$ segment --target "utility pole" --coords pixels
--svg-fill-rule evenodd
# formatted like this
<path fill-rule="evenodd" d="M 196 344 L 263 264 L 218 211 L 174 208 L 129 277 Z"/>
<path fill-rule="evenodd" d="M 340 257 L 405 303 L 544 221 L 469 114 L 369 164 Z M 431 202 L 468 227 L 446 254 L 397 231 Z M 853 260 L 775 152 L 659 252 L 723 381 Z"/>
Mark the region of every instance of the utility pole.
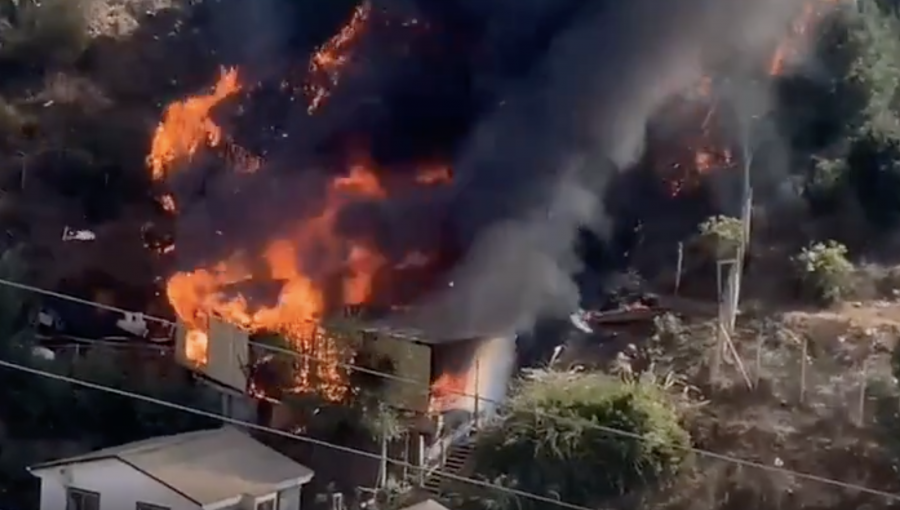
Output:
<path fill-rule="evenodd" d="M 742 232 L 734 263 L 731 267 L 728 279 L 728 292 L 729 296 L 727 332 L 733 336 L 739 303 L 742 275 L 747 251 L 750 243 L 752 208 L 752 189 L 750 179 L 750 171 L 754 154 L 752 143 L 752 125 L 748 124 L 743 128 L 742 155 L 741 159 L 742 165 L 741 215 Z"/>
<path fill-rule="evenodd" d="M 740 296 L 742 275 L 747 251 L 749 246 L 752 210 L 752 189 L 750 179 L 750 171 L 754 154 L 752 144 L 752 117 L 743 127 L 741 149 L 742 180 L 741 185 L 741 236 L 733 259 L 717 261 L 717 294 L 719 309 L 716 331 L 715 349 L 710 370 L 710 383 L 716 384 L 720 374 L 724 354 L 727 348 L 735 358 L 735 362 L 744 374 L 743 364 L 733 341 Z M 722 280 L 727 265 L 727 274 Z M 748 380 L 748 385 L 753 385 Z"/>

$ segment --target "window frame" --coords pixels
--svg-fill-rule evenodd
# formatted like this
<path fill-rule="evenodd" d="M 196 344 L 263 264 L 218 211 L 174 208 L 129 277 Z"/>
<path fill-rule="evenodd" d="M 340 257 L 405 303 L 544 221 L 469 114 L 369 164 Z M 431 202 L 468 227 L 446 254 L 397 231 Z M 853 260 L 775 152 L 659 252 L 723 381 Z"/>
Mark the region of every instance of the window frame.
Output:
<path fill-rule="evenodd" d="M 278 510 L 278 498 L 276 493 L 262 497 L 257 498 L 254 504 L 254 510 Z M 266 505 L 271 504 L 272 505 L 270 509 L 265 508 L 261 508 L 262 505 Z"/>
<path fill-rule="evenodd" d="M 66 505 L 65 510 L 100 510 L 100 504 L 101 494 L 96 491 L 92 491 L 75 487 L 66 487 L 65 491 L 66 495 Z M 86 498 L 92 498 L 96 505 L 93 509 L 91 506 L 85 504 Z M 73 496 L 77 496 L 81 498 L 79 503 L 76 503 Z"/>

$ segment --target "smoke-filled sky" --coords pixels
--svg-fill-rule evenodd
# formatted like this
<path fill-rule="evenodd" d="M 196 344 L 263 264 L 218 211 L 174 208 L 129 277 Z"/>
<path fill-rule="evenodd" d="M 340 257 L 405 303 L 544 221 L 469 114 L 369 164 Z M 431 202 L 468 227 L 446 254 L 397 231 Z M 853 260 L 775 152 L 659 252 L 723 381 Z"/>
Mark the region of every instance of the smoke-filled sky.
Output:
<path fill-rule="evenodd" d="M 307 168 L 322 163 L 317 147 L 341 133 L 369 133 L 375 144 L 393 136 L 396 146 L 429 146 L 411 137 L 424 130 L 443 138 L 443 155 L 452 161 L 455 177 L 452 187 L 398 202 L 383 210 L 378 224 L 393 240 L 435 235 L 433 217 L 448 221 L 468 252 L 440 287 L 424 297 L 416 312 L 394 321 L 446 339 L 528 330 L 540 316 L 567 315 L 579 305 L 579 290 L 572 278 L 579 265 L 573 250 L 578 229 L 588 227 L 601 233 L 608 224 L 602 199 L 615 172 L 626 171 L 641 155 L 647 123 L 665 101 L 693 86 L 703 74 L 703 64 L 724 59 L 758 62 L 761 66 L 800 9 L 803 0 L 602 0 L 445 0 L 417 3 L 412 0 L 381 0 L 372 9 L 420 17 L 432 34 L 400 52 L 392 38 L 377 34 L 395 29 L 380 27 L 362 41 L 354 67 L 334 93 L 331 107 L 310 118 L 299 108 L 285 120 L 293 140 L 266 157 L 275 170 L 242 191 L 248 205 L 235 210 L 233 190 L 226 182 L 208 185 L 206 202 L 184 218 L 181 228 L 191 232 L 197 224 L 228 222 L 228 231 L 258 232 L 284 209 L 315 201 L 324 184 L 323 174 Z M 288 50 L 290 28 L 276 3 L 258 1 L 245 12 L 229 11 L 220 21 L 232 50 L 264 76 Z M 754 110 L 766 101 L 758 86 L 736 85 L 730 95 L 733 102 L 752 101 Z M 286 175 L 304 166 L 302 177 Z"/>
<path fill-rule="evenodd" d="M 702 74 L 701 62 L 719 49 L 729 47 L 738 50 L 734 57 L 765 61 L 763 55 L 784 32 L 784 24 L 801 8 L 798 1 L 767 0 L 750 2 L 740 0 L 633 0 L 626 2 L 600 2 L 580 9 L 557 35 L 528 77 L 510 86 L 503 104 L 482 121 L 454 160 L 463 181 L 453 214 L 474 241 L 473 250 L 451 277 L 454 286 L 437 295 L 416 323 L 452 337 L 501 332 L 506 328 L 528 329 L 542 314 L 568 314 L 579 305 L 579 291 L 570 276 L 578 269 L 572 251 L 577 229 L 583 225 L 601 230 L 605 225 L 602 197 L 611 173 L 628 168 L 641 154 L 647 121 L 665 100 L 693 85 Z M 522 2 L 495 2 L 491 25 L 514 24 Z M 523 2 L 538 11 L 550 8 L 551 2 Z"/>

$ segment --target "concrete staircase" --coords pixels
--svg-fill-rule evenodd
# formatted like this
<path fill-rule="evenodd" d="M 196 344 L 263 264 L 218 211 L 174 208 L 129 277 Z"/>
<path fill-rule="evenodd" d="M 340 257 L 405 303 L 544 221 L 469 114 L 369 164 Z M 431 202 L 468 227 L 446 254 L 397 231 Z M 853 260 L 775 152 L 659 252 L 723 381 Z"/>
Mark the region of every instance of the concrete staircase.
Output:
<path fill-rule="evenodd" d="M 451 445 L 447 453 L 446 459 L 443 465 L 428 475 L 424 482 L 423 487 L 426 491 L 435 496 L 440 496 L 446 489 L 448 485 L 452 484 L 455 480 L 454 476 L 467 476 L 466 470 L 469 466 L 469 462 L 474 450 L 474 438 L 470 436 L 452 445 Z"/>

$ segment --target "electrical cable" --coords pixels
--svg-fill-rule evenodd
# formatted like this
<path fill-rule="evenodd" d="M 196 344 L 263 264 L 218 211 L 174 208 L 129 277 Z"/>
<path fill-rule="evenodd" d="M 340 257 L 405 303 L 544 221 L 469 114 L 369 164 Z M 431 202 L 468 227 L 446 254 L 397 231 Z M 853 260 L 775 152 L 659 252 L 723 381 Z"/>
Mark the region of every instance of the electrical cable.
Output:
<path fill-rule="evenodd" d="M 0 367 L 3 367 L 57 380 L 80 386 L 158 405 L 239 426 L 253 429 L 331 449 L 378 460 L 385 460 L 389 463 L 421 471 L 427 469 L 411 463 L 389 458 L 385 459 L 379 454 L 331 443 L 310 437 L 284 431 L 192 407 L 96 383 L 6 361 L 0 359 Z M 433 473 L 445 478 L 493 489 L 574 510 L 592 510 L 587 507 L 564 502 L 547 497 L 499 485 L 482 480 L 466 477 L 435 469 Z"/>
<path fill-rule="evenodd" d="M 900 501 L 900 494 L 895 494 L 790 469 L 692 447 L 684 447 L 685 450 L 699 456 L 744 466 L 812 481 Z M 328 362 L 348 369 L 422 387 L 422 382 L 359 366 L 348 363 L 335 363 L 331 360 L 324 360 L 311 355 L 256 342 L 249 342 L 253 345 L 276 352 L 313 361 Z M 48 290 L 11 281 L 0 278 L 0 284 L 18 289 L 46 295 L 124 314 L 132 314 L 136 312 Z M 583 419 L 582 420 L 554 415 L 535 409 L 535 415 L 576 426 L 584 426 L 613 435 L 640 441 L 648 441 L 643 435 L 628 431 L 605 426 Z M 463 392 L 455 391 L 457 395 L 469 397 L 500 406 L 502 402 Z M 162 318 L 143 315 L 145 319 L 173 326 L 175 322 Z"/>

